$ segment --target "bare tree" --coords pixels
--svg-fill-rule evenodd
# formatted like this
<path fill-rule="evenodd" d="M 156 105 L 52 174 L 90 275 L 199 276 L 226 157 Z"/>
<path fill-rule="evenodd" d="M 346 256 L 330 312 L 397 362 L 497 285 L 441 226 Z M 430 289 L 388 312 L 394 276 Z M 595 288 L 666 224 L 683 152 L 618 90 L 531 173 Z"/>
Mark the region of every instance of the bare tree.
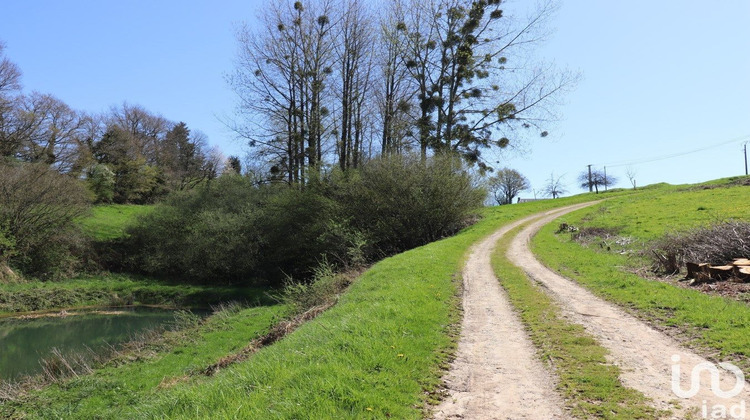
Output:
<path fill-rule="evenodd" d="M 21 72 L 17 65 L 4 56 L 3 51 L 6 45 L 0 41 L 0 157 L 9 157 L 14 156 L 21 146 L 22 142 L 18 135 L 18 126 L 19 126 L 17 109 L 21 86 L 20 82 L 21 78 Z"/>
<path fill-rule="evenodd" d="M 44 163 L 53 167 L 62 173 L 69 173 L 77 159 L 79 148 L 78 140 L 80 135 L 80 131 L 84 125 L 84 121 L 79 113 L 71 109 L 68 105 L 51 95 L 34 92 L 20 101 L 20 119 L 25 132 L 19 156 L 24 161 Z"/>
<path fill-rule="evenodd" d="M 555 8 L 552 2 L 544 3 L 531 18 L 521 23 L 504 17 L 500 2 L 480 1 L 469 4 L 458 0 L 411 0 L 405 21 L 397 23 L 407 39 L 404 61 L 414 82 L 419 103 L 420 115 L 417 124 L 422 154 L 428 149 L 458 153 L 482 167 L 486 166 L 481 160 L 481 148 L 506 148 L 510 143 L 507 133 L 515 127 L 536 128 L 550 116 L 546 105 L 554 101 L 555 97 L 575 81 L 575 76 L 569 73 L 558 73 L 552 68 L 531 66 L 519 59 L 513 66 L 511 57 L 521 55 L 523 50 L 544 38 L 544 27 Z"/>
<path fill-rule="evenodd" d="M 499 1 L 421 0 L 394 0 L 377 15 L 358 0 L 324 0 L 294 1 L 277 0 L 265 10 L 260 27 L 240 29 L 237 37 L 241 47 L 235 71 L 228 79 L 239 98 L 238 119 L 232 128 L 249 142 L 258 157 L 269 163 L 274 178 L 283 174 L 287 182 L 304 184 L 307 171 L 318 170 L 323 160 L 333 158 L 342 170 L 357 167 L 364 155 L 370 156 L 376 128 L 381 139 L 380 153 L 399 153 L 410 148 L 413 138 L 424 160 L 429 152 L 458 154 L 486 169 L 481 149 L 507 147 L 520 128 L 539 128 L 553 116 L 548 107 L 556 97 L 576 80 L 573 75 L 548 67 L 530 64 L 528 48 L 544 38 L 546 22 L 556 9 L 552 0 L 542 4 L 527 21 L 505 17 Z"/>
<path fill-rule="evenodd" d="M 138 105 L 132 105 L 124 103 L 119 107 L 112 107 L 108 119 L 108 125 L 116 125 L 129 134 L 132 150 L 133 158 L 144 158 L 148 164 L 154 165 L 159 163 L 160 144 L 163 139 L 170 128 L 171 123 L 161 115 L 155 114 Z"/>
<path fill-rule="evenodd" d="M 340 139 L 338 143 L 338 159 L 340 168 L 344 170 L 351 167 L 355 168 L 359 165 L 363 151 L 366 125 L 364 109 L 367 97 L 371 94 L 371 75 L 373 71 L 372 57 L 374 50 L 374 31 L 372 21 L 368 11 L 359 0 L 343 0 L 340 8 L 342 15 L 339 21 L 335 46 L 337 67 L 341 82 L 339 92 L 339 98 L 341 102 L 340 129 Z"/>
<path fill-rule="evenodd" d="M 635 176 L 636 178 L 637 173 L 634 168 L 633 168 L 629 166 L 626 169 L 626 175 L 632 185 L 634 190 L 637 189 L 636 185 L 636 181 Z"/>
<path fill-rule="evenodd" d="M 235 71 L 228 80 L 240 100 L 237 112 L 241 120 L 231 127 L 254 148 L 257 156 L 272 164 L 271 173 L 285 173 L 288 183 L 304 183 L 308 167 L 316 168 L 324 153 L 323 140 L 330 135 L 330 113 L 327 80 L 332 72 L 332 0 L 306 3 L 297 1 L 292 4 L 281 1 L 271 4 L 262 18 L 262 26 L 252 29 L 246 26 L 237 33 L 240 51 Z"/>
<path fill-rule="evenodd" d="M 522 191 L 530 188 L 530 184 L 527 178 L 517 171 L 509 168 L 505 168 L 498 170 L 496 175 L 492 176 L 489 180 L 489 188 L 493 195 L 498 205 L 511 204 L 513 199 Z"/>
<path fill-rule="evenodd" d="M 21 87 L 20 81 L 21 77 L 21 72 L 17 65 L 4 56 L 5 44 L 0 40 L 0 101 L 6 95 L 11 94 L 15 92 L 20 91 Z"/>
<path fill-rule="evenodd" d="M 618 179 L 612 175 L 608 175 L 601 170 L 593 170 L 589 171 L 584 171 L 579 174 L 578 179 L 581 188 L 590 190 L 593 188 L 598 195 L 599 187 L 609 187 L 617 183 Z"/>
<path fill-rule="evenodd" d="M 415 107 L 413 103 L 414 94 L 410 89 L 411 81 L 403 59 L 407 43 L 399 24 L 404 25 L 404 3 L 400 0 L 389 2 L 385 13 L 381 16 L 377 55 L 378 67 L 381 83 L 374 93 L 377 100 L 381 126 L 381 154 L 388 154 L 394 153 L 401 154 L 410 150 L 412 145 L 409 139 L 411 135 L 410 126 L 418 120 L 413 114 Z"/>
<path fill-rule="evenodd" d="M 567 190 L 562 180 L 563 176 L 555 177 L 552 172 L 548 181 L 543 190 L 543 194 L 554 199 L 559 197 L 567 192 Z"/>

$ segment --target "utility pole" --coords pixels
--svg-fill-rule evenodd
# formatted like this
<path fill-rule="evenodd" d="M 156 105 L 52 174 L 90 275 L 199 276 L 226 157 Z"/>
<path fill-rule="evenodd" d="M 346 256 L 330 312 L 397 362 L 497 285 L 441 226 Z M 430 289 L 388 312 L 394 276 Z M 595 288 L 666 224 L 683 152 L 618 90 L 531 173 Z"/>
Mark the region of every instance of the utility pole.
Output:
<path fill-rule="evenodd" d="M 748 174 L 748 170 L 747 151 L 747 146 L 748 142 L 745 142 L 743 146 L 744 152 L 745 173 L 746 177 Z"/>
<path fill-rule="evenodd" d="M 588 167 L 588 180 L 589 192 L 593 192 L 593 188 L 592 175 L 591 168 L 592 164 L 589 164 Z"/>

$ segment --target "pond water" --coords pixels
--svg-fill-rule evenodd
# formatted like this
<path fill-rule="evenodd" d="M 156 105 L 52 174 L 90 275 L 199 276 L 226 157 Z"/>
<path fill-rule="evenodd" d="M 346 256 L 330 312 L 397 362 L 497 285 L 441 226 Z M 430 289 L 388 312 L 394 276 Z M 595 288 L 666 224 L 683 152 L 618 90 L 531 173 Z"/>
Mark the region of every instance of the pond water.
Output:
<path fill-rule="evenodd" d="M 128 308 L 100 308 L 95 311 L 71 311 L 72 314 L 64 317 L 43 317 L 31 319 L 0 319 L 0 380 L 12 380 L 24 375 L 40 373 L 42 369 L 40 359 L 51 356 L 53 349 L 57 349 L 63 354 L 101 349 L 105 346 L 117 344 L 132 339 L 134 334 L 161 326 L 167 326 L 175 321 L 174 310 L 145 307 L 130 307 Z"/>

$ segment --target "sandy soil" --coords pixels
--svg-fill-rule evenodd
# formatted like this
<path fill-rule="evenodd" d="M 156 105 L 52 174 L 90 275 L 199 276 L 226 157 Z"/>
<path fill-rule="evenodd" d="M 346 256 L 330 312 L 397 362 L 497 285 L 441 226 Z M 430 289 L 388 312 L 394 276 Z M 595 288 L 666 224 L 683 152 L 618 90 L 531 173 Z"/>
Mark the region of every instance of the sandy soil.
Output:
<path fill-rule="evenodd" d="M 576 283 L 558 275 L 545 267 L 534 258 L 528 246 L 531 237 L 542 226 L 552 221 L 558 214 L 539 218 L 523 230 L 513 241 L 508 251 L 510 260 L 525 270 L 529 276 L 541 284 L 560 303 L 569 319 L 584 326 L 610 353 L 611 361 L 622 369 L 621 377 L 624 384 L 641 392 L 653 400 L 656 408 L 672 410 L 671 418 L 745 418 L 731 415 L 742 413 L 741 406 L 750 403 L 750 387 L 746 386 L 738 395 L 728 398 L 717 396 L 712 387 L 711 375 L 705 371 L 700 376 L 700 384 L 693 397 L 681 398 L 673 391 L 672 376 L 680 378 L 678 389 L 688 391 L 691 387 L 691 371 L 697 365 L 708 361 L 615 306 L 597 297 Z M 739 382 L 735 374 L 721 369 L 720 389 L 725 392 L 747 384 Z M 722 407 L 727 410 L 726 416 L 718 417 L 722 412 Z"/>

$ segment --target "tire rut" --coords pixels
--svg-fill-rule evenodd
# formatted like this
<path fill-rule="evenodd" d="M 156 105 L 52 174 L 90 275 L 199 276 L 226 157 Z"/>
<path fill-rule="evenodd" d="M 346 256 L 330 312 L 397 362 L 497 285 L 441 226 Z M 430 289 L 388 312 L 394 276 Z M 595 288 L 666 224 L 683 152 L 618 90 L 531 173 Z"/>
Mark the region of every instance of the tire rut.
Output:
<path fill-rule="evenodd" d="M 621 379 L 625 385 L 639 391 L 653 400 L 657 409 L 671 410 L 673 419 L 696 418 L 744 418 L 744 406 L 750 399 L 750 393 L 746 386 L 736 396 L 725 398 L 718 396 L 712 387 L 712 377 L 705 372 L 700 377 L 699 385 L 689 398 L 681 398 L 673 391 L 672 378 L 675 370 L 675 378 L 680 377 L 679 390 L 685 391 L 699 384 L 692 384 L 690 375 L 696 365 L 713 366 L 707 360 L 612 304 L 596 296 L 575 282 L 559 275 L 541 264 L 533 255 L 529 247 L 530 240 L 541 227 L 559 217 L 559 213 L 546 215 L 535 220 L 513 239 L 507 253 L 508 258 L 516 265 L 520 267 L 534 280 L 544 286 L 545 291 L 555 298 L 562 308 L 566 317 L 581 325 L 605 347 L 609 350 L 611 362 L 621 368 Z M 720 388 L 725 392 L 744 385 L 733 373 L 720 369 Z M 715 407 L 727 408 L 726 417 L 711 417 Z"/>
<path fill-rule="evenodd" d="M 527 217 L 505 226 L 472 247 L 462 273 L 464 287 L 462 328 L 456 356 L 445 379 L 448 396 L 434 410 L 434 419 L 566 419 L 571 417 L 565 412 L 563 399 L 555 391 L 554 379 L 537 355 L 537 351 L 527 336 L 525 329 L 494 273 L 490 260 L 497 240 L 515 227 L 539 217 L 550 216 L 556 217 L 584 206 L 577 205 Z"/>

